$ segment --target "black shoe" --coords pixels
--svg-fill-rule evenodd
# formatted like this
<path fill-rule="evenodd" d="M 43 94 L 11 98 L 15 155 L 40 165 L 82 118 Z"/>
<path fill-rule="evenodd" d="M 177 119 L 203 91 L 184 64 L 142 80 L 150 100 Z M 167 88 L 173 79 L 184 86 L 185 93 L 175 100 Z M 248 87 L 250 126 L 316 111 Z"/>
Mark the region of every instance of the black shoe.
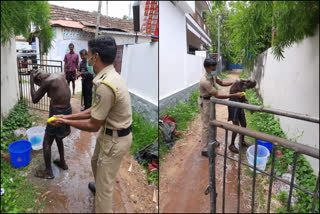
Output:
<path fill-rule="evenodd" d="M 95 182 L 89 182 L 88 187 L 95 195 L 96 190 L 95 186 Z"/>
<path fill-rule="evenodd" d="M 201 154 L 202 156 L 209 157 L 208 154 L 208 152 L 206 151 L 202 151 Z"/>

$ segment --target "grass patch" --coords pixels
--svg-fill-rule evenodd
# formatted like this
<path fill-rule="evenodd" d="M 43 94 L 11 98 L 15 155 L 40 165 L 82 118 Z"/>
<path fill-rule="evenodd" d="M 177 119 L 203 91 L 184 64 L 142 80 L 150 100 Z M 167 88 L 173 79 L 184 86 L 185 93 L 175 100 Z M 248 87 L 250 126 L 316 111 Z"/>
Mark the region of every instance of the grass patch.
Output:
<path fill-rule="evenodd" d="M 45 205 L 45 200 L 39 200 L 39 196 L 44 192 L 44 188 L 40 187 L 35 187 L 34 184 L 29 181 L 25 177 L 21 176 L 21 170 L 25 170 L 20 168 L 14 168 L 9 161 L 8 163 L 1 158 L 1 188 L 3 188 L 5 192 L 1 197 L 1 213 L 36 213 L 43 210 Z M 12 178 L 12 181 L 9 180 Z"/>
<path fill-rule="evenodd" d="M 130 154 L 132 155 L 155 141 L 158 136 L 158 129 L 157 125 L 154 125 L 150 123 L 142 117 L 142 115 L 135 112 L 133 112 L 132 117 L 133 121 L 132 122 L 132 129 L 133 137 L 132 144 L 130 150 Z M 147 174 L 147 181 L 149 185 L 153 182 L 157 187 L 158 185 L 159 178 L 158 174 L 158 170 L 156 171 L 150 172 L 148 168 L 148 162 L 147 164 L 146 162 L 141 164 L 144 169 L 146 170 Z"/>
<path fill-rule="evenodd" d="M 168 109 L 160 114 L 159 118 L 161 118 L 166 114 L 170 115 L 171 116 L 175 119 L 177 123 L 177 128 L 176 126 L 177 131 L 185 131 L 188 127 L 189 123 L 199 112 L 198 105 L 197 101 L 199 96 L 199 90 L 194 90 L 189 94 L 189 99 L 185 102 L 180 101 L 176 106 Z"/>
<path fill-rule="evenodd" d="M 247 128 L 286 139 L 287 139 L 286 135 L 281 128 L 278 118 L 274 118 L 272 114 L 261 112 L 256 112 L 252 114 L 248 111 L 245 110 L 246 114 L 247 122 Z M 297 159 L 296 174 L 296 183 L 302 187 L 312 192 L 315 190 L 316 182 L 316 177 L 309 163 L 303 155 L 299 154 Z M 294 151 L 290 149 L 280 146 L 276 147 L 282 152 L 283 156 L 275 159 L 275 169 L 278 169 L 277 175 L 280 176 L 280 174 L 288 172 L 288 165 L 293 165 Z M 295 205 L 291 207 L 291 212 L 306 213 L 310 213 L 312 210 L 312 196 L 297 189 L 296 190 L 297 192 L 295 196 L 298 200 Z M 263 106 L 262 102 L 259 99 L 255 91 L 251 89 L 246 91 L 246 97 L 250 104 L 254 105 Z M 319 213 L 319 199 L 317 199 L 315 210 L 315 212 Z M 270 168 L 271 163 L 271 159 L 270 157 L 267 163 L 267 167 Z M 277 212 L 281 213 L 284 207 L 280 207 Z M 292 141 L 296 141 L 299 136 L 294 139 L 288 139 Z M 249 138 L 250 142 L 254 142 L 254 138 Z"/>
<path fill-rule="evenodd" d="M 132 129 L 133 137 L 132 144 L 130 149 L 130 153 L 131 155 L 137 152 L 148 145 L 154 142 L 158 136 L 158 132 L 157 125 L 155 125 L 151 124 L 142 117 L 142 115 L 135 112 L 133 112 L 132 117 L 133 121 L 132 122 Z"/>
<path fill-rule="evenodd" d="M 242 72 L 239 74 L 239 78 L 242 79 L 248 79 L 249 77 L 243 72 Z"/>
<path fill-rule="evenodd" d="M 222 73 L 218 75 L 218 77 L 220 80 L 224 80 L 227 76 L 229 74 L 226 70 L 226 72 L 220 72 Z"/>
<path fill-rule="evenodd" d="M 43 201 L 39 201 L 39 196 L 43 191 L 43 189 L 36 187 L 29 181 L 23 176 L 21 172 L 26 171 L 27 167 L 19 168 L 15 168 L 8 162 L 1 158 L 1 188 L 4 192 L 1 196 L 1 213 L 9 213 L 7 212 L 15 213 L 38 212 L 44 208 L 45 202 Z M 28 111 L 28 108 L 25 102 L 19 102 L 11 112 L 7 118 L 3 120 L 3 125 L 1 128 L 1 155 L 8 152 L 8 147 L 11 143 L 21 139 L 14 136 L 14 130 L 20 127 L 29 128 L 32 124 L 32 118 Z"/>
<path fill-rule="evenodd" d="M 189 96 L 189 99 L 185 102 L 180 102 L 174 107 L 168 109 L 160 114 L 159 118 L 161 118 L 166 114 L 170 115 L 172 117 L 176 120 L 177 124 L 176 130 L 180 132 L 183 131 L 187 130 L 189 124 L 199 112 L 198 105 L 199 90 L 198 89 L 196 90 L 192 90 L 192 91 Z M 159 155 L 160 159 L 166 154 L 170 151 L 167 147 L 163 142 L 163 141 L 160 135 L 159 140 Z M 175 141 L 176 140 L 183 136 L 182 135 L 181 133 L 179 136 L 175 137 Z"/>

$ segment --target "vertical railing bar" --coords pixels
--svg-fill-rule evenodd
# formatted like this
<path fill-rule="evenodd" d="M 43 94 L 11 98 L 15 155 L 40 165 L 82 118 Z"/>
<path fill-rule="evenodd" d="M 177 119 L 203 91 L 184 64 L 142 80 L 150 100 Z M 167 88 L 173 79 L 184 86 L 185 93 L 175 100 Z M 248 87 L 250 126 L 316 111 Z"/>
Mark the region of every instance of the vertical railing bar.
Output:
<path fill-rule="evenodd" d="M 227 152 L 228 136 L 228 131 L 229 130 L 225 129 L 225 144 L 224 159 L 224 165 L 223 180 L 223 194 L 222 209 L 222 213 L 225 213 L 225 186 L 226 180 L 225 182 L 226 176 L 226 160 Z"/>
<path fill-rule="evenodd" d="M 21 74 L 20 62 L 18 60 L 18 77 L 20 82 L 19 83 L 20 98 L 21 102 L 23 100 L 22 96 L 23 98 L 22 91 L 22 81 L 21 77 L 22 79 Z"/>
<path fill-rule="evenodd" d="M 319 182 L 320 173 L 320 172 L 319 172 L 316 185 L 315 191 L 313 195 L 312 211 L 312 213 L 315 213 L 315 206 L 318 193 L 319 188 L 319 184 L 320 180 Z"/>
<path fill-rule="evenodd" d="M 215 176 L 215 158 L 216 156 L 214 151 L 215 147 L 215 142 L 210 142 L 208 146 L 209 146 L 209 167 L 210 179 L 209 184 L 210 188 L 210 202 L 211 204 L 210 209 L 210 213 L 216 213 L 216 193 Z"/>
<path fill-rule="evenodd" d="M 24 93 L 24 88 L 22 84 L 23 80 L 23 76 L 21 74 L 21 94 L 22 92 L 21 96 L 22 100 L 23 100 L 25 92 Z M 22 67 L 22 63 L 21 65 L 20 72 L 23 72 Z"/>
<path fill-rule="evenodd" d="M 29 77 L 29 81 L 27 81 L 27 80 L 30 75 L 25 75 L 27 76 L 22 77 L 22 83 L 21 81 L 22 87 L 22 98 L 25 99 L 23 98 L 27 99 L 27 103 L 26 101 L 27 105 L 28 107 L 29 105 L 28 101 L 29 102 L 27 94 L 26 94 L 28 90 L 28 87 L 30 88 L 30 78 Z M 25 86 L 23 85 L 23 81 L 28 82 L 29 84 L 27 84 L 27 86 Z"/>
<path fill-rule="evenodd" d="M 24 86 L 22 84 L 24 80 L 24 78 L 25 77 L 21 76 L 21 85 L 22 99 L 25 97 L 25 92 L 26 94 Z M 22 67 L 22 63 L 21 65 L 21 69 L 20 67 L 21 72 L 23 72 Z M 26 97 L 27 99 L 27 96 Z"/>
<path fill-rule="evenodd" d="M 243 141 L 242 136 L 244 135 L 240 135 L 239 149 L 238 162 L 238 183 L 237 198 L 238 198 L 237 203 L 237 213 L 241 212 L 240 211 L 240 183 L 241 179 L 240 181 L 241 177 L 240 179 L 241 173 L 241 156 L 242 142 L 243 144 L 242 139 Z"/>
<path fill-rule="evenodd" d="M 251 212 L 252 213 L 254 213 L 254 208 L 255 192 L 255 187 L 256 177 L 256 173 L 257 157 L 257 152 L 258 148 L 257 143 L 257 139 L 255 139 L 255 145 L 254 160 L 254 168 L 253 179 L 252 194 Z"/>
<path fill-rule="evenodd" d="M 31 87 L 29 87 L 29 91 L 28 95 L 25 96 L 28 97 L 28 102 L 30 103 L 30 107 L 31 105 L 34 109 L 35 107 L 35 106 L 32 101 L 31 91 Z M 32 74 L 28 75 L 30 83 L 31 81 L 31 75 Z M 28 91 L 27 89 L 26 92 Z M 30 84 L 31 86 L 31 83 Z"/>
<path fill-rule="evenodd" d="M 43 106 L 43 109 L 46 109 L 46 107 L 48 104 L 48 97 L 46 97 L 45 102 Z M 48 73 L 52 73 L 50 72 L 51 68 L 52 67 L 49 67 L 50 62 L 47 62 L 47 70 L 49 70 Z"/>
<path fill-rule="evenodd" d="M 217 198 L 216 189 L 216 183 L 215 176 L 216 178 L 215 169 L 215 161 L 216 153 L 215 155 L 216 139 L 216 127 L 212 125 L 209 123 L 209 149 L 209 172 L 210 178 L 209 176 L 210 202 L 210 212 L 212 213 L 216 213 L 216 196 Z M 216 118 L 215 103 L 211 102 L 210 103 L 210 121 L 215 120 Z"/>
<path fill-rule="evenodd" d="M 21 96 L 22 100 L 23 100 L 25 92 L 24 93 L 24 88 L 22 84 L 23 80 L 23 75 L 21 74 L 20 73 L 21 77 Z M 21 68 L 20 66 L 20 72 L 22 73 L 23 72 L 22 68 L 22 64 L 20 64 Z"/>
<path fill-rule="evenodd" d="M 269 186 L 268 202 L 267 213 L 270 213 L 271 196 L 272 192 L 273 177 L 274 175 L 274 167 L 275 157 L 276 145 L 273 145 L 272 152 L 272 156 L 271 171 Z"/>
<path fill-rule="evenodd" d="M 294 161 L 292 170 L 292 174 L 290 188 L 288 200 L 287 210 L 288 214 L 290 211 L 291 201 L 293 188 L 295 173 L 297 160 L 298 154 L 296 151 L 294 154 Z"/>
<path fill-rule="evenodd" d="M 46 95 L 45 100 L 46 101 L 42 104 L 45 104 L 43 105 L 43 109 L 46 109 L 46 107 L 48 104 L 48 98 Z M 51 73 L 50 70 L 51 72 L 51 67 L 48 65 L 51 65 L 51 62 L 47 62 L 47 69 L 49 74 Z"/>

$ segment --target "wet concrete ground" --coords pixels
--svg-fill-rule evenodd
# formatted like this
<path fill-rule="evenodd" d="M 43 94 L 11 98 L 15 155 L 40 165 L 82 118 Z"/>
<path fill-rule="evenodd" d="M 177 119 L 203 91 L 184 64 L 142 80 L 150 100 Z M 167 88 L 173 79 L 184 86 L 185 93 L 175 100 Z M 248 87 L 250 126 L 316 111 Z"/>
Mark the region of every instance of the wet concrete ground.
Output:
<path fill-rule="evenodd" d="M 46 188 L 46 192 L 42 195 L 41 200 L 45 200 L 47 201 L 44 213 L 94 213 L 94 196 L 88 188 L 88 183 L 94 180 L 91 168 L 91 156 L 92 156 L 96 140 L 96 133 L 91 133 L 79 130 L 71 127 L 71 134 L 64 139 L 65 159 L 69 167 L 69 170 L 62 170 L 52 163 L 52 166 L 55 177 L 54 179 L 42 179 L 34 177 L 32 171 L 29 176 L 28 176 L 33 183 Z M 133 211 L 129 202 L 125 200 L 126 191 L 122 189 L 122 183 L 120 178 L 117 178 L 115 182 L 114 192 L 113 207 L 114 212 L 120 213 Z M 80 100 L 71 98 L 72 112 L 76 113 L 80 111 Z M 42 150 L 38 151 L 33 151 L 33 153 L 41 153 L 37 163 L 34 163 L 35 168 L 45 168 L 44 162 L 42 157 Z M 55 141 L 52 147 L 52 161 L 57 158 L 59 158 L 59 155 Z"/>
<path fill-rule="evenodd" d="M 204 192 L 209 182 L 209 163 L 208 158 L 201 156 L 201 122 L 200 115 L 192 122 L 192 123 L 182 139 L 177 142 L 170 154 L 165 157 L 165 162 L 160 169 L 160 212 L 167 213 L 206 213 L 210 212 L 210 195 L 205 195 Z M 225 213 L 236 212 L 237 206 L 237 186 L 238 172 L 237 163 L 228 160 L 226 171 L 226 186 Z M 217 183 L 216 181 L 218 195 L 217 202 L 217 212 L 222 212 L 223 161 L 223 157 L 217 156 L 216 162 Z M 217 151 L 224 154 L 225 131 L 219 128 L 217 129 L 217 139 L 221 144 Z M 227 121 L 227 106 L 217 105 L 217 120 Z M 238 73 L 231 73 L 225 80 L 234 80 L 238 78 Z M 223 87 L 219 86 L 220 91 L 224 94 L 228 93 L 230 87 Z M 243 203 L 240 199 L 240 212 L 248 212 Z M 234 154 L 227 149 L 228 155 L 236 159 L 238 158 L 238 154 Z M 228 144 L 230 146 L 231 134 L 229 131 Z M 237 145 L 238 139 L 235 140 Z"/>

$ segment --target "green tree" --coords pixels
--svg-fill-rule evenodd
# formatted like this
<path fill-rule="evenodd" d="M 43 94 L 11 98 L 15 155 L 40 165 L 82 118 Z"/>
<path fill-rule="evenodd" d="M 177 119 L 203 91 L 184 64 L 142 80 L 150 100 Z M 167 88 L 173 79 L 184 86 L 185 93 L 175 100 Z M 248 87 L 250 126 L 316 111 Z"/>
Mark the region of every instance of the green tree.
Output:
<path fill-rule="evenodd" d="M 304 37 L 313 36 L 317 27 L 319 24 L 319 1 L 274 1 L 274 19 L 275 35 L 272 52 L 278 59 L 284 59 L 283 52 L 284 48 L 289 47 L 294 43 L 300 41 L 304 39 Z"/>
<path fill-rule="evenodd" d="M 222 56 L 226 57 L 228 62 L 233 63 L 236 61 L 234 52 L 231 50 L 232 44 L 232 43 L 229 38 L 231 33 L 231 29 L 226 25 L 226 21 L 228 18 L 229 11 L 227 8 L 226 1 L 215 1 L 213 2 L 212 3 L 212 13 L 207 12 L 206 10 L 207 15 L 205 16 L 207 17 L 205 21 L 209 28 L 211 33 L 212 47 L 212 52 L 218 52 L 218 17 L 220 14 L 220 51 Z"/>
<path fill-rule="evenodd" d="M 259 54 L 271 47 L 272 47 L 272 52 L 279 61 L 284 58 L 283 54 L 284 48 L 290 47 L 293 44 L 302 40 L 307 36 L 312 36 L 319 23 L 319 1 L 234 1 L 229 3 L 230 9 L 227 9 L 225 2 L 219 2 L 215 1 L 212 5 L 212 14 L 208 15 L 207 23 L 212 33 L 213 49 L 216 50 L 217 36 L 217 13 L 222 14 L 220 33 L 221 35 L 221 53 L 233 61 L 241 61 L 248 70 L 252 70 L 255 60 Z M 274 29 L 274 39 L 272 42 L 272 29 Z"/>
<path fill-rule="evenodd" d="M 236 56 L 237 60 L 240 60 L 244 65 L 249 70 L 253 68 L 253 64 L 254 60 L 259 54 L 267 49 L 271 46 L 271 37 L 272 15 L 272 2 L 268 1 L 252 2 L 244 2 L 240 1 L 238 2 L 234 2 L 231 6 L 231 11 L 229 14 L 228 20 L 226 20 L 228 27 L 232 29 L 232 33 L 229 38 L 234 46 L 230 47 Z"/>
<path fill-rule="evenodd" d="M 10 39 L 22 34 L 27 40 L 30 36 L 31 30 L 31 23 L 35 26 L 36 30 L 39 34 L 40 39 L 42 42 L 42 50 L 44 54 L 47 53 L 51 46 L 51 42 L 54 36 L 53 30 L 49 24 L 50 10 L 50 6 L 47 1 L 1 1 L 1 44 L 5 44 L 10 41 Z"/>

